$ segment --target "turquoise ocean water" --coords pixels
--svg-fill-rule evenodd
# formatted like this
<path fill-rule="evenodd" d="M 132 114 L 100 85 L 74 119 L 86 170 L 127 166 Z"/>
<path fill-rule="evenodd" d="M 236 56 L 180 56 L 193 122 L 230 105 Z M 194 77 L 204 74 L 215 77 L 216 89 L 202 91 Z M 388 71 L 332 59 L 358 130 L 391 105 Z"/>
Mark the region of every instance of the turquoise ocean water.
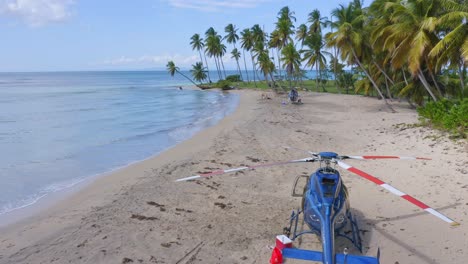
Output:
<path fill-rule="evenodd" d="M 0 217 L 8 212 L 34 204 L 42 197 L 55 192 L 69 188 L 86 179 L 152 156 L 190 137 L 202 129 L 215 124 L 225 116 L 234 111 L 238 104 L 238 95 L 215 91 L 179 90 L 178 86 L 191 84 L 181 76 L 170 77 L 167 72 L 143 71 L 132 72 L 65 72 L 43 73 L 0 73 Z"/>

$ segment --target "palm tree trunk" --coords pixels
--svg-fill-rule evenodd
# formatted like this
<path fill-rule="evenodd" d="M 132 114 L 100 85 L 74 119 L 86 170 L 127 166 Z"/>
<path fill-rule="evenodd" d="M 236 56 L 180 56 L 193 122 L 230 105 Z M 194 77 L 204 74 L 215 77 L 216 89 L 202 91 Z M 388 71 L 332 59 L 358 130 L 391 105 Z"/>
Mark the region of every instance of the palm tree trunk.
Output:
<path fill-rule="evenodd" d="M 246 64 L 245 53 L 244 48 L 243 51 L 243 55 L 245 70 L 248 82 L 249 84 L 250 82 L 250 81 L 248 73 Z"/>
<path fill-rule="evenodd" d="M 221 56 L 220 55 L 220 59 L 224 74 L 224 79 L 226 79 L 226 74 L 224 64 Z"/>
<path fill-rule="evenodd" d="M 242 80 L 243 80 L 242 74 L 240 68 L 237 56 L 236 59 L 236 60 L 238 68 L 239 75 Z M 235 49 L 237 50 L 235 43 L 236 43 L 234 40 L 233 44 L 234 48 Z"/>
<path fill-rule="evenodd" d="M 383 73 L 387 80 L 388 79 L 392 85 L 394 85 L 394 81 L 390 78 L 382 68 L 373 60 L 373 62 L 380 71 L 381 72 Z"/>
<path fill-rule="evenodd" d="M 440 97 L 443 97 L 442 91 L 439 86 L 436 80 L 434 75 L 430 69 L 429 72 L 429 73 L 433 82 L 434 82 L 436 88 L 438 92 Z"/>
<path fill-rule="evenodd" d="M 203 59 L 202 54 L 200 49 L 198 49 L 202 65 L 203 65 Z M 208 74 L 208 78 L 211 84 L 211 80 L 209 74 L 208 65 L 206 65 L 207 70 Z M 205 58 L 205 63 L 206 61 L 206 56 Z"/>
<path fill-rule="evenodd" d="M 408 85 L 408 83 L 405 73 L 404 69 L 402 69 L 402 73 L 404 78 L 405 84 Z"/>
<path fill-rule="evenodd" d="M 241 79 L 243 80 L 243 78 L 242 74 L 238 60 L 239 59 L 236 59 L 237 65 L 238 70 L 240 78 Z"/>
<path fill-rule="evenodd" d="M 419 79 L 423 84 L 426 90 L 434 101 L 437 102 L 437 98 L 436 97 L 431 90 L 430 86 L 427 81 L 422 71 L 419 69 L 417 73 L 417 75 Z"/>
<path fill-rule="evenodd" d="M 387 96 L 388 96 L 390 100 L 394 100 L 393 99 L 389 88 L 388 81 L 385 77 L 385 87 L 386 85 Z"/>
<path fill-rule="evenodd" d="M 264 73 L 264 75 L 265 81 L 268 87 L 269 87 L 269 83 L 267 74 Z"/>
<path fill-rule="evenodd" d="M 215 55 L 214 58 L 216 67 L 219 80 L 223 79 L 222 78 L 220 74 L 220 70 L 218 60 L 217 62 L 217 58 Z"/>
<path fill-rule="evenodd" d="M 332 46 L 334 47 L 334 62 L 333 60 L 334 66 L 334 75 L 335 85 L 337 88 L 339 94 L 341 94 L 341 90 L 337 84 L 337 74 L 336 70 L 337 64 L 336 66 L 338 58 L 337 59 L 338 48 L 337 50 L 336 45 Z"/>
<path fill-rule="evenodd" d="M 250 51 L 252 63 L 253 71 L 253 78 L 255 86 L 256 88 L 257 86 L 255 77 L 256 73 L 255 75 L 256 72 L 254 62 L 254 58 L 251 51 Z"/>
<path fill-rule="evenodd" d="M 390 108 L 392 112 L 395 112 L 395 110 L 391 107 L 386 99 L 383 95 L 381 91 L 378 86 L 370 75 L 367 71 L 363 66 L 358 58 L 354 48 L 351 49 L 351 50 L 356 61 L 360 67 L 364 72 L 373 85 L 375 89 L 378 93 L 380 97 L 384 100 L 385 104 Z"/>
<path fill-rule="evenodd" d="M 316 86 L 317 92 L 319 92 L 319 87 L 318 72 L 318 63 L 316 63 L 316 74 L 315 72 Z"/>
<path fill-rule="evenodd" d="M 201 87 L 197 84 L 191 79 L 181 72 L 177 70 L 176 72 L 180 74 L 187 79 L 193 84 L 197 87 Z"/>
<path fill-rule="evenodd" d="M 208 76 L 209 81 L 210 83 L 213 81 L 211 81 L 209 69 L 206 57 L 206 54 L 204 54 L 204 57 L 206 65 Z"/>
<path fill-rule="evenodd" d="M 458 68 L 459 73 L 459 77 L 461 86 L 460 85 L 461 91 L 461 95 L 460 97 L 461 99 L 464 98 L 464 76 L 466 71 L 466 67 L 464 61 L 464 59 L 462 58 Z"/>
<path fill-rule="evenodd" d="M 281 68 L 281 64 L 280 60 L 279 51 L 280 50 L 277 46 L 277 53 L 278 65 L 278 69 L 280 78 L 282 78 Z"/>
<path fill-rule="evenodd" d="M 325 85 L 322 79 L 322 75 L 323 69 L 320 65 L 319 70 L 319 76 L 320 82 L 323 92 L 327 92 L 326 88 L 325 90 Z"/>

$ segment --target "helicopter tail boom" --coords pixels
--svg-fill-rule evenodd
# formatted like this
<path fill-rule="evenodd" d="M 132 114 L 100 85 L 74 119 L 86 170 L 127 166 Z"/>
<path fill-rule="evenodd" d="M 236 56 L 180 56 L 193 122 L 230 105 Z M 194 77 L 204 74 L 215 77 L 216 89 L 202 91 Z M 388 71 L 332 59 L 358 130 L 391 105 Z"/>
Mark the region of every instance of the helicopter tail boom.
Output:
<path fill-rule="evenodd" d="M 297 259 L 302 260 L 323 262 L 323 252 L 317 251 L 307 250 L 295 248 L 284 248 L 281 250 L 274 250 L 273 252 L 281 252 L 281 259 Z M 351 255 L 347 254 L 335 254 L 335 261 L 333 264 L 380 264 L 379 257 L 379 252 L 376 257 L 362 256 Z M 270 263 L 275 264 L 278 262 L 274 262 L 274 257 Z"/>

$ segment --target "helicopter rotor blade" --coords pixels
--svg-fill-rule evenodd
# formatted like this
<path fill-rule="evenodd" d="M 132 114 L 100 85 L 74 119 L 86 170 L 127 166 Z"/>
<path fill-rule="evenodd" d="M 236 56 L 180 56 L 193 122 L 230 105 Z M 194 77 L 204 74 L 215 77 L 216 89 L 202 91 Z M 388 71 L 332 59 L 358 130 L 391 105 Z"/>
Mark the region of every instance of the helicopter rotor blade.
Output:
<path fill-rule="evenodd" d="M 341 167 L 382 187 L 388 191 L 404 199 L 431 214 L 454 226 L 460 225 L 455 221 L 441 213 L 430 207 L 424 203 L 409 195 L 399 190 L 377 178 L 367 173 L 338 160 L 337 164 Z"/>
<path fill-rule="evenodd" d="M 246 166 L 230 169 L 223 170 L 223 169 L 204 173 L 179 179 L 176 180 L 176 182 L 192 180 L 204 177 L 214 176 L 215 175 L 219 175 L 227 173 L 240 171 L 245 170 L 253 170 L 257 168 L 267 167 L 295 163 L 308 162 L 312 162 L 316 161 L 316 158 L 303 158 L 305 159 L 292 160 L 290 161 L 261 164 L 250 166 Z"/>
<path fill-rule="evenodd" d="M 364 160 L 387 159 L 394 159 L 413 160 L 432 160 L 429 158 L 419 157 L 415 157 L 397 156 L 372 156 L 366 155 L 368 156 L 342 156 L 339 158 L 344 159 L 353 159 Z"/>

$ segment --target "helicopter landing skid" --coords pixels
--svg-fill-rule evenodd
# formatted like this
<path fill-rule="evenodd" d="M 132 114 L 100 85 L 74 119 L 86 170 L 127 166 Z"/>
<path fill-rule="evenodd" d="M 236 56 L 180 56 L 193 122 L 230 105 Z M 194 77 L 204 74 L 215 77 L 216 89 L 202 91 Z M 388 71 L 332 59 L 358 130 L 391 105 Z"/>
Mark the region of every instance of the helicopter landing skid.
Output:
<path fill-rule="evenodd" d="M 337 233 L 337 236 L 343 237 L 347 239 L 351 242 L 352 242 L 355 247 L 362 253 L 362 240 L 360 234 L 358 225 L 351 212 L 348 212 L 347 217 L 349 221 L 351 228 L 351 233 L 352 237 L 349 236 L 341 230 Z"/>

